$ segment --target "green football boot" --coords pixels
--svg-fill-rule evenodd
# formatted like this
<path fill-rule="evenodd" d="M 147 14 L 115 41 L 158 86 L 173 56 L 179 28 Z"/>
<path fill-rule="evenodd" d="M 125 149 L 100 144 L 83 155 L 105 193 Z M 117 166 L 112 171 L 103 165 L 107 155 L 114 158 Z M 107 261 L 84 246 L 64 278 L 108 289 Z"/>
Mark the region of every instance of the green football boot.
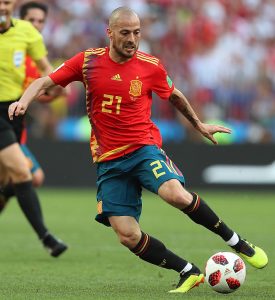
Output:
<path fill-rule="evenodd" d="M 237 251 L 235 250 L 236 253 L 252 266 L 256 268 L 261 269 L 265 267 L 268 263 L 268 258 L 264 250 L 250 243 L 244 239 L 241 240 L 242 243 L 240 249 Z"/>
<path fill-rule="evenodd" d="M 200 284 L 204 282 L 204 274 L 202 274 L 200 270 L 195 266 L 193 265 L 192 269 L 184 274 L 180 276 L 180 279 L 178 284 L 174 290 L 170 290 L 169 293 L 185 293 L 192 289 L 193 288 L 199 286 L 199 284 Z"/>

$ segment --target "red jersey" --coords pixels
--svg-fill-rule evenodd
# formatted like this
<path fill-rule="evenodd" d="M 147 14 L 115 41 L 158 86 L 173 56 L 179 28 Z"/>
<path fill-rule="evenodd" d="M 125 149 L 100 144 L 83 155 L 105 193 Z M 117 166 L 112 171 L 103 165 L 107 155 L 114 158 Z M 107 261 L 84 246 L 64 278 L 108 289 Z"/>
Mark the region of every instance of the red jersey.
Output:
<path fill-rule="evenodd" d="M 25 62 L 25 80 L 23 86 L 25 90 L 35 79 L 37 79 L 41 77 L 41 75 L 38 68 L 36 64 L 31 58 L 32 57 L 27 56 Z"/>
<path fill-rule="evenodd" d="M 97 48 L 87 50 L 78 54 L 64 63 L 55 71 L 49 75 L 53 82 L 64 87 L 72 81 L 82 81 L 86 89 L 86 106 L 88 115 L 92 128 L 90 144 L 92 154 L 94 162 L 99 162 L 114 159 L 131 152 L 139 148 L 144 145 L 150 145 L 154 144 L 160 147 L 162 143 L 161 135 L 158 129 L 151 119 L 152 92 L 154 92 L 163 99 L 168 99 L 174 88 L 173 84 L 167 73 L 157 58 L 139 51 L 137 51 L 133 58 L 127 62 L 119 64 L 111 60 L 108 48 Z"/>

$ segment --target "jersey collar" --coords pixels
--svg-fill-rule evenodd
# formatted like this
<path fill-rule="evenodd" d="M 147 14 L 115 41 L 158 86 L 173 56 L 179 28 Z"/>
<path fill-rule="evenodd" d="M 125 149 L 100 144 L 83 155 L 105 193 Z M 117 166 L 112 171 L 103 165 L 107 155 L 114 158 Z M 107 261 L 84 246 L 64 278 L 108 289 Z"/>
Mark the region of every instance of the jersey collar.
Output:
<path fill-rule="evenodd" d="M 0 31 L 0 34 L 4 34 L 5 33 L 12 27 L 14 27 L 13 19 L 11 17 L 10 22 L 10 26 L 6 29 L 2 31 Z"/>

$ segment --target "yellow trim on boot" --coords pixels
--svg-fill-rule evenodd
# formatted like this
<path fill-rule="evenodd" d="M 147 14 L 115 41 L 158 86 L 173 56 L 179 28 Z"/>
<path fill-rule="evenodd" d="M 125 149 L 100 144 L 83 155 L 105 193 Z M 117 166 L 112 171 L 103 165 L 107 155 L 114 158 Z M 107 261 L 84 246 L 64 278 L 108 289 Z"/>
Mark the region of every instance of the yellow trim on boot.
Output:
<path fill-rule="evenodd" d="M 237 254 L 241 257 L 252 266 L 256 268 L 261 269 L 265 267 L 268 263 L 268 258 L 264 250 L 258 247 L 253 245 L 246 241 L 246 243 L 248 243 L 254 249 L 255 253 L 252 257 L 250 257 L 240 252 Z"/>
<path fill-rule="evenodd" d="M 198 274 L 200 275 L 190 275 L 190 277 L 186 280 L 185 280 L 181 286 L 173 290 L 170 290 L 169 293 L 185 293 L 189 291 L 191 289 L 195 287 L 204 282 L 204 275 L 202 274 Z"/>

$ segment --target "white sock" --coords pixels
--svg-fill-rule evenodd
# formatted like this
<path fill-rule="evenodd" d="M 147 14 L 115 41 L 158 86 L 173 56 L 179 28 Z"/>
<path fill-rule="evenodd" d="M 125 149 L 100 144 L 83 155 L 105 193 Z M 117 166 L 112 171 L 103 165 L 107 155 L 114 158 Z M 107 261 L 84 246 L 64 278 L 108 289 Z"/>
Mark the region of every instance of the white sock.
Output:
<path fill-rule="evenodd" d="M 239 241 L 239 236 L 234 232 L 233 236 L 226 242 L 229 246 L 235 246 Z"/>
<path fill-rule="evenodd" d="M 192 268 L 192 264 L 188 263 L 187 264 L 184 268 L 180 273 L 182 275 L 191 270 Z"/>

